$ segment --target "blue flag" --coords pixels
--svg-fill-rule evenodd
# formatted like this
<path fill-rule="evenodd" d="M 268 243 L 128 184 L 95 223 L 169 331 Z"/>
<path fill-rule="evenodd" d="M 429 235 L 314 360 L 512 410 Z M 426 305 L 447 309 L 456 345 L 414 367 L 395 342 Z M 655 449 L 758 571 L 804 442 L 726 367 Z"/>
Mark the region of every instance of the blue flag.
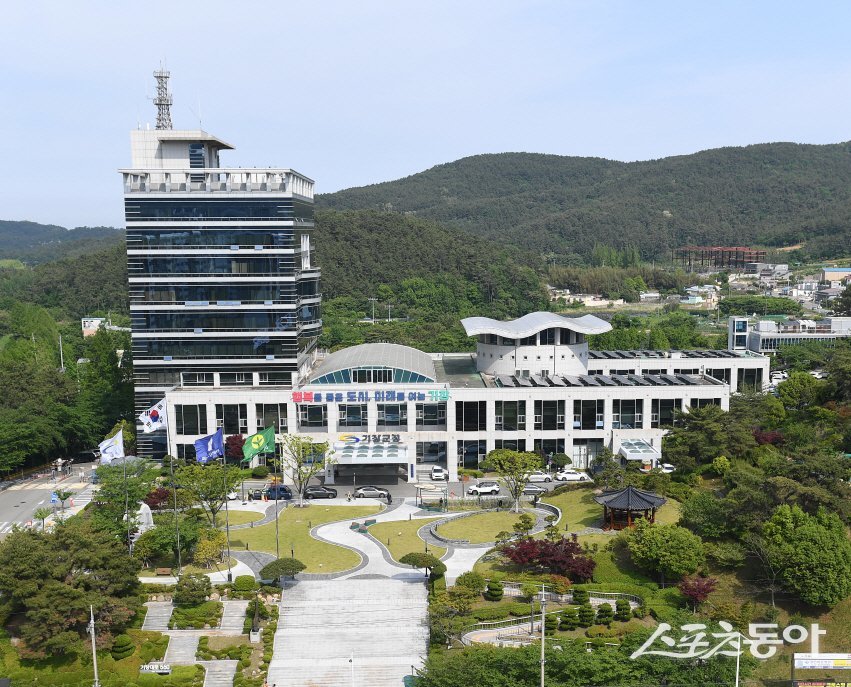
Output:
<path fill-rule="evenodd" d="M 199 463 L 206 463 L 211 460 L 224 456 L 224 446 L 222 429 L 220 428 L 213 434 L 204 437 L 194 442 L 196 453 L 196 458 Z"/>

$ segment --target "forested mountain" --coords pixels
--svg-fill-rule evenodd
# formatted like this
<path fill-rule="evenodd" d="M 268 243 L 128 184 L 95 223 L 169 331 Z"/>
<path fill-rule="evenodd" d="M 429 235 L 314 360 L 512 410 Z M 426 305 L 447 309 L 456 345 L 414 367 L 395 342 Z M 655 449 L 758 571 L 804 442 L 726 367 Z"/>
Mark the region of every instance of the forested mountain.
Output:
<path fill-rule="evenodd" d="M 672 248 L 686 244 L 723 245 L 758 244 L 781 246 L 804 242 L 808 254 L 827 257 L 846 251 L 851 232 L 851 143 L 820 145 L 777 143 L 716 149 L 683 156 L 629 163 L 601 159 L 518 153 L 483 155 L 460 159 L 399 180 L 318 196 L 319 206 L 338 210 L 371 208 L 410 213 L 541 254 L 554 253 L 550 261 L 567 262 L 589 257 L 594 245 L 637 246 L 645 260 L 667 258 Z"/>
<path fill-rule="evenodd" d="M 39 224 L 34 222 L 0 220 L 0 259 L 17 259 L 26 264 L 36 264 L 67 257 L 81 255 L 102 249 L 106 244 L 123 242 L 123 231 L 110 227 L 80 227 L 70 230 L 60 226 Z"/>

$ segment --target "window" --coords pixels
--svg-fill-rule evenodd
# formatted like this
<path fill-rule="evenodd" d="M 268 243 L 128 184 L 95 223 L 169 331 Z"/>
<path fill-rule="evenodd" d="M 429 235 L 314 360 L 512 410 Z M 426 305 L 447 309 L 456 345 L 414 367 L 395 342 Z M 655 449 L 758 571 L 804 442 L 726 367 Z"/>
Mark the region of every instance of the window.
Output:
<path fill-rule="evenodd" d="M 643 421 L 643 399 L 614 399 L 613 404 L 612 427 L 615 429 L 626 429 L 641 428 Z"/>
<path fill-rule="evenodd" d="M 372 383 L 393 383 L 393 369 L 389 368 L 355 368 L 351 370 L 352 381 L 359 384 Z"/>
<path fill-rule="evenodd" d="M 247 404 L 216 404 L 216 428 L 222 428 L 225 434 L 248 434 L 247 409 Z"/>
<path fill-rule="evenodd" d="M 564 453 L 565 447 L 565 439 L 534 439 L 534 452 L 541 456 L 548 462 L 552 459 L 553 455 L 557 453 Z"/>
<path fill-rule="evenodd" d="M 710 376 L 714 378 L 729 384 L 731 379 L 731 372 L 730 368 L 706 368 L 706 375 Z"/>
<path fill-rule="evenodd" d="M 207 418 L 206 405 L 200 404 L 198 405 L 175 405 L 175 429 L 177 434 L 182 435 L 198 435 L 207 433 Z"/>
<path fill-rule="evenodd" d="M 327 407 L 323 404 L 298 404 L 297 408 L 299 428 L 312 428 L 327 429 Z"/>
<path fill-rule="evenodd" d="M 703 408 L 712 405 L 716 405 L 720 406 L 721 399 L 717 398 L 711 398 L 707 399 L 690 399 L 690 408 Z"/>
<path fill-rule="evenodd" d="M 734 329 L 736 333 L 747 332 L 747 321 L 743 320 L 736 320 Z"/>
<path fill-rule="evenodd" d="M 743 334 L 736 334 L 734 337 L 734 347 L 746 347 L 747 343 L 747 335 Z"/>
<path fill-rule="evenodd" d="M 350 428 L 359 428 L 367 426 L 368 416 L 368 408 L 367 404 L 342 404 L 338 406 L 339 411 L 338 426 Z"/>
<path fill-rule="evenodd" d="M 601 398 L 597 400 L 574 400 L 573 425 L 573 429 L 589 430 L 602 429 L 604 425 L 604 402 Z"/>
<path fill-rule="evenodd" d="M 212 372 L 207 373 L 195 372 L 182 372 L 182 382 L 183 386 L 214 386 L 214 376 Z"/>
<path fill-rule="evenodd" d="M 458 468 L 477 469 L 486 456 L 487 452 L 485 440 L 460 440 L 457 442 L 458 462 Z"/>
<path fill-rule="evenodd" d="M 220 386 L 250 386 L 253 382 L 253 375 L 250 373 L 238 372 L 240 373 L 233 372 L 235 373 L 220 373 Z"/>
<path fill-rule="evenodd" d="M 196 453 L 194 444 L 177 444 L 177 458 L 187 460 L 196 460 Z"/>
<path fill-rule="evenodd" d="M 525 451 L 525 441 L 514 439 L 497 439 L 495 442 L 495 449 L 503 449 L 515 451 Z"/>
<path fill-rule="evenodd" d="M 385 429 L 406 428 L 408 420 L 406 404 L 385 404 L 381 403 L 377 405 L 377 423 L 378 429 Z"/>
<path fill-rule="evenodd" d="M 440 403 L 416 403 L 416 427 L 418 430 L 428 427 L 437 427 L 441 426 L 445 427 L 446 421 L 446 402 Z"/>
<path fill-rule="evenodd" d="M 495 429 L 498 431 L 525 431 L 526 427 L 526 401 L 495 401 Z"/>
<path fill-rule="evenodd" d="M 738 369 L 737 374 L 738 390 L 741 391 L 747 388 L 758 390 L 761 390 L 762 386 L 762 369 Z"/>
<path fill-rule="evenodd" d="M 581 469 L 585 469 L 589 468 L 594 459 L 603 451 L 603 439 L 574 439 L 572 450 L 572 467 Z"/>
<path fill-rule="evenodd" d="M 565 401 L 561 400 L 557 401 L 546 401 L 536 400 L 534 403 L 534 429 L 539 430 L 556 430 L 565 428 Z"/>
<path fill-rule="evenodd" d="M 558 338 L 558 329 L 554 328 L 551 328 L 540 331 L 539 337 L 540 345 L 553 345 L 557 344 Z"/>
<path fill-rule="evenodd" d="M 653 399 L 651 409 L 651 427 L 656 428 L 675 425 L 675 411 L 681 410 L 682 406 L 682 399 Z"/>
<path fill-rule="evenodd" d="M 260 386 L 290 386 L 292 377 L 292 373 L 286 372 L 261 372 L 258 376 Z"/>
<path fill-rule="evenodd" d="M 276 433 L 282 433 L 287 431 L 287 406 L 284 402 L 280 404 L 255 404 L 256 418 L 256 429 L 258 432 L 270 426 L 274 427 Z"/>
<path fill-rule="evenodd" d="M 455 403 L 456 419 L 456 431 L 482 431 L 486 430 L 486 401 L 470 402 L 458 401 Z"/>

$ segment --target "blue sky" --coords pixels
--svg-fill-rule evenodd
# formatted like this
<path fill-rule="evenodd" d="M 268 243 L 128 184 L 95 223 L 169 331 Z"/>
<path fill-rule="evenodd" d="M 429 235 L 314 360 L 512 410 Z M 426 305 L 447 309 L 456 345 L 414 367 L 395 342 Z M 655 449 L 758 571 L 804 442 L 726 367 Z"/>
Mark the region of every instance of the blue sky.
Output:
<path fill-rule="evenodd" d="M 0 23 L 0 130 L 3 149 L 0 219 L 24 219 L 66 225 L 122 224 L 122 197 L 118 168 L 129 164 L 129 129 L 154 120 L 152 72 L 163 58 L 172 72 L 174 128 L 195 128 L 200 112 L 204 128 L 237 146 L 223 159 L 228 166 L 290 166 L 316 179 L 320 193 L 398 178 L 466 156 L 486 152 L 525 151 L 631 160 L 657 158 L 721 146 L 773 141 L 828 143 L 851 139 L 851 3 L 841 2 L 538 1 L 330 1 L 294 2 L 144 1 L 7 2 Z"/>

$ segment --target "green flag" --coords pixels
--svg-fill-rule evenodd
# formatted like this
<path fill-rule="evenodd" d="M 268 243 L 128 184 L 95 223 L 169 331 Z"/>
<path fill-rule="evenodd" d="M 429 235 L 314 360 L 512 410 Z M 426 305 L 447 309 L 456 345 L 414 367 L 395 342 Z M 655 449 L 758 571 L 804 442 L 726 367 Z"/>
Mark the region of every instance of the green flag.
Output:
<path fill-rule="evenodd" d="M 248 437 L 243 446 L 243 462 L 247 462 L 256 455 L 260 453 L 274 452 L 274 427 L 271 426 L 258 433 Z"/>

